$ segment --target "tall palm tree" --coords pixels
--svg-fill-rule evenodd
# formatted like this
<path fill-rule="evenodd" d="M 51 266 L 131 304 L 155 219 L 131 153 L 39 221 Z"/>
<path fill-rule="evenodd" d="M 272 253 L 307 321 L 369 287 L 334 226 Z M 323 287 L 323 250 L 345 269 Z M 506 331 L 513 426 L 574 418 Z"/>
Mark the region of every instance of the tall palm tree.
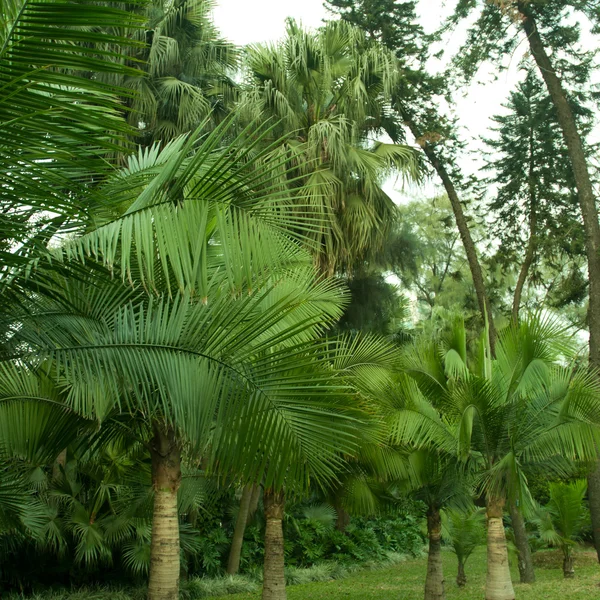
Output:
<path fill-rule="evenodd" d="M 600 388 L 591 375 L 562 365 L 560 360 L 570 352 L 563 329 L 548 319 L 530 318 L 518 326 L 512 326 L 500 336 L 495 359 L 489 358 L 489 346 L 483 339 L 477 359 L 467 360 L 464 328 L 455 326 L 450 345 L 445 346 L 435 343 L 417 344 L 407 352 L 404 366 L 417 383 L 406 396 L 406 410 L 397 421 L 396 435 L 398 440 L 442 449 L 479 462 L 478 488 L 485 495 L 488 530 L 488 566 L 485 597 L 490 600 L 514 600 L 514 594 L 509 569 L 505 534 L 502 519 L 507 499 L 516 495 L 524 502 L 532 505 L 524 468 L 543 465 L 547 472 L 565 476 L 570 472 L 569 460 L 592 460 L 600 432 Z"/>
<path fill-rule="evenodd" d="M 237 64 L 238 53 L 234 45 L 222 38 L 210 17 L 215 3 L 211 0 L 152 0 L 136 9 L 146 22 L 142 29 L 130 31 L 132 36 L 143 44 L 132 52 L 130 60 L 146 72 L 146 77 L 127 77 L 112 81 L 136 93 L 127 101 L 131 109 L 128 120 L 139 132 L 138 142 L 147 147 L 158 141 L 167 142 L 184 133 L 195 130 L 202 121 L 208 126 L 216 124 L 229 112 L 236 93 L 236 88 L 233 78 Z"/>
<path fill-rule="evenodd" d="M 416 163 L 413 152 L 405 146 L 374 141 L 392 127 L 388 104 L 398 76 L 393 55 L 380 47 L 367 45 L 364 32 L 345 23 L 329 23 L 315 33 L 308 33 L 293 21 L 288 21 L 286 38 L 278 45 L 254 45 L 247 48 L 245 63 L 247 82 L 240 99 L 240 110 L 251 120 L 270 120 L 275 122 L 274 135 L 282 139 L 272 153 L 293 167 L 289 174 L 289 184 L 294 189 L 298 210 L 307 222 L 319 220 L 310 234 L 316 245 L 316 255 L 322 272 L 331 274 L 337 269 L 349 268 L 369 250 L 381 245 L 384 234 L 394 216 L 394 204 L 381 187 L 384 177 L 394 172 L 409 178 L 416 178 Z"/>

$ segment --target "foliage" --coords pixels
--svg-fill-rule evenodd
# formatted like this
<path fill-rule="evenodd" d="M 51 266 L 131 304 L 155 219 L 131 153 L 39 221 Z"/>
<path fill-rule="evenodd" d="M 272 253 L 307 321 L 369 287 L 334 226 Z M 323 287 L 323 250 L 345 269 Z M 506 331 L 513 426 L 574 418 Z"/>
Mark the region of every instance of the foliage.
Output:
<path fill-rule="evenodd" d="M 535 521 L 537 525 L 541 539 L 550 545 L 560 547 L 565 557 L 570 555 L 572 549 L 580 538 L 583 531 L 589 520 L 589 512 L 584 502 L 587 489 L 587 484 L 585 480 L 576 480 L 569 483 L 556 482 L 549 485 L 550 497 L 548 504 L 538 510 Z"/>
<path fill-rule="evenodd" d="M 403 285 L 415 295 L 421 319 L 431 318 L 434 307 L 443 307 L 450 310 L 473 311 L 477 309 L 473 302 L 473 286 L 466 259 L 449 201 L 443 196 L 422 201 L 413 201 L 399 207 L 398 225 L 386 245 L 386 258 L 392 270 L 399 278 Z"/>
<path fill-rule="evenodd" d="M 468 559 L 478 547 L 485 544 L 485 516 L 483 510 L 474 507 L 467 511 L 454 509 L 444 510 L 442 514 L 442 536 L 458 559 L 459 563 L 465 564 Z"/>
<path fill-rule="evenodd" d="M 565 477 L 571 475 L 573 461 L 589 460 L 595 455 L 593 449 L 598 432 L 596 420 L 599 416 L 597 380 L 588 373 L 560 365 L 563 356 L 571 356 L 570 342 L 561 325 L 549 318 L 532 317 L 520 325 L 509 327 L 500 338 L 495 359 L 491 359 L 483 336 L 477 358 L 467 360 L 465 329 L 457 322 L 452 336 L 443 343 L 427 340 L 415 343 L 405 354 L 404 367 L 411 376 L 397 390 L 399 404 L 406 407 L 397 413 L 395 430 L 398 441 L 439 449 L 479 463 L 478 490 L 488 497 L 505 499 L 516 496 L 526 508 L 533 508 L 526 480 L 526 468 L 544 468 L 547 473 Z"/>
<path fill-rule="evenodd" d="M 313 35 L 304 30 L 296 22 L 288 21 L 285 40 L 275 46 L 255 45 L 248 48 L 245 64 L 247 84 L 240 101 L 240 109 L 252 122 L 262 119 L 275 120 L 274 134 L 281 140 L 273 151 L 273 159 L 293 165 L 289 178 L 304 222 L 325 221 L 310 234 L 322 272 L 331 274 L 336 270 L 350 269 L 371 250 L 380 248 L 383 234 L 394 218 L 394 204 L 381 187 L 384 177 L 391 172 L 398 172 L 411 180 L 417 177 L 417 165 L 413 151 L 405 146 L 373 141 L 373 137 L 387 130 L 389 106 L 397 75 L 393 56 L 380 46 L 366 46 L 365 33 L 345 23 L 330 23 Z M 398 135 L 392 135 L 392 141 L 398 141 Z"/>
<path fill-rule="evenodd" d="M 566 149 L 553 104 L 538 76 L 530 68 L 504 107 L 508 114 L 495 116 L 494 138 L 484 140 L 489 148 L 486 169 L 493 173 L 485 182 L 497 190 L 487 205 L 496 217 L 491 231 L 501 242 L 491 262 L 492 271 L 501 264 L 501 271 L 505 276 L 518 267 L 533 291 L 531 303 L 537 302 L 535 290 L 547 295 L 547 303 L 559 308 L 567 304 L 580 304 L 586 296 L 585 283 L 577 287 L 571 273 L 578 273 L 584 265 L 584 242 L 576 188 Z M 585 135 L 589 129 L 589 111 L 573 102 Z"/>
<path fill-rule="evenodd" d="M 171 2 L 164 0 L 154 0 L 137 8 L 146 23 L 142 30 L 132 31 L 132 36 L 145 44 L 130 57 L 146 72 L 145 78 L 128 78 L 118 83 L 135 93 L 128 102 L 131 108 L 129 119 L 132 125 L 139 130 L 139 142 L 148 147 L 159 140 L 165 143 L 180 135 L 194 130 L 209 118 L 214 124 L 224 117 L 230 109 L 235 93 L 235 85 L 232 79 L 237 61 L 237 52 L 232 44 L 223 39 L 211 20 L 212 2 L 205 0 L 178 0 Z"/>

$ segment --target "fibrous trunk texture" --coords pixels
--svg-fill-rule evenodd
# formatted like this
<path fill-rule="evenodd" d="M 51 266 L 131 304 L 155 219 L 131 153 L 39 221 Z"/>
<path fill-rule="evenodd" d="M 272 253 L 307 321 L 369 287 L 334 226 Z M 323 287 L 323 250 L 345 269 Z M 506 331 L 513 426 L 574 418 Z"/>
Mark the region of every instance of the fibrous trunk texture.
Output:
<path fill-rule="evenodd" d="M 594 540 L 594 542 L 599 562 L 600 562 L 600 462 L 599 460 L 594 469 L 588 477 L 588 499 L 591 517 Z"/>
<path fill-rule="evenodd" d="M 441 518 L 439 509 L 435 508 L 429 508 L 427 515 L 427 524 L 429 544 L 427 569 L 424 600 L 445 600 L 444 580 L 441 550 Z"/>
<path fill-rule="evenodd" d="M 510 501 L 509 507 L 515 540 L 515 544 L 518 552 L 518 565 L 521 583 L 535 583 L 535 574 L 532 556 L 523 516 L 514 501 Z"/>
<path fill-rule="evenodd" d="M 563 563 L 563 574 L 565 578 L 572 578 L 575 576 L 574 567 L 574 558 L 569 548 L 568 550 L 563 550 L 563 556 L 564 554 Z"/>
<path fill-rule="evenodd" d="M 423 141 L 423 135 L 415 121 L 403 110 L 403 117 L 408 126 L 422 148 L 429 161 L 441 179 L 451 204 L 460 237 L 466 254 L 476 293 L 479 309 L 483 320 L 487 321 L 489 329 L 490 347 L 493 355 L 495 346 L 496 334 L 490 302 L 486 292 L 482 269 L 479 260 L 476 247 L 472 237 L 465 213 L 452 179 L 442 162 L 437 155 L 434 149 L 428 141 Z"/>
<path fill-rule="evenodd" d="M 176 442 L 175 433 L 171 427 L 155 422 L 153 439 L 151 443 L 152 473 L 154 492 L 154 503 L 152 527 L 149 584 L 148 589 L 148 600 L 179 600 L 180 554 L 179 525 L 177 503 L 177 494 L 181 480 L 181 471 L 180 466 L 181 458 L 180 449 Z"/>
<path fill-rule="evenodd" d="M 457 582 L 458 587 L 463 587 L 465 586 L 467 582 L 467 578 L 465 572 L 465 566 L 463 561 L 459 560 L 458 563 L 458 571 L 456 579 L 456 584 Z"/>
<path fill-rule="evenodd" d="M 528 40 L 532 54 L 544 80 L 557 112 L 558 119 L 568 151 L 574 175 L 583 220 L 589 280 L 589 292 L 588 323 L 590 335 L 589 342 L 589 363 L 592 368 L 600 369 L 600 228 L 594 190 L 592 185 L 582 140 L 578 130 L 576 121 L 561 82 L 547 53 L 536 23 L 527 2 L 522 1 L 517 4 L 523 17 L 522 25 Z M 595 547 L 600 561 L 600 464 L 590 477 L 588 491 L 590 508 L 594 530 Z"/>
<path fill-rule="evenodd" d="M 239 509 L 233 534 L 231 547 L 228 560 L 227 573 L 232 575 L 237 573 L 239 569 L 241 553 L 244 535 L 248 519 L 249 510 L 254 489 L 253 485 L 246 485 L 243 489 Z"/>
<path fill-rule="evenodd" d="M 336 519 L 336 529 L 339 531 L 344 532 L 347 528 L 350 523 L 350 516 L 347 512 L 342 505 L 341 501 L 336 497 L 334 507 L 336 511 L 337 518 Z"/>
<path fill-rule="evenodd" d="M 67 457 L 67 449 L 65 449 L 60 452 L 55 461 L 52 468 L 52 477 L 55 481 L 62 477 L 62 473 L 66 465 Z"/>
<path fill-rule="evenodd" d="M 286 594 L 284 565 L 284 543 L 282 523 L 284 512 L 284 493 L 271 490 L 265 490 L 264 497 L 264 505 L 266 524 L 265 535 L 264 558 L 263 587 L 262 600 L 286 600 Z"/>
<path fill-rule="evenodd" d="M 487 574 L 485 592 L 485 600 L 516 600 L 510 574 L 506 539 L 503 521 L 503 514 L 504 500 L 488 498 L 486 506 L 487 516 Z"/>

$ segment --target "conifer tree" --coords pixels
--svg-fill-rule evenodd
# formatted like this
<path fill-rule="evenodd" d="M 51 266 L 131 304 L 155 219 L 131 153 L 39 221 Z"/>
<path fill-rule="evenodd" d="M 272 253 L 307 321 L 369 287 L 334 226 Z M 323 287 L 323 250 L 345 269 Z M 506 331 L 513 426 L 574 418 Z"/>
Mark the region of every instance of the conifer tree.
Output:
<path fill-rule="evenodd" d="M 480 260 L 460 194 L 460 173 L 454 166 L 456 154 L 460 147 L 453 122 L 441 114 L 436 102 L 436 98 L 447 96 L 448 92 L 444 78 L 430 75 L 425 68 L 431 38 L 425 34 L 417 19 L 415 0 L 327 0 L 326 5 L 332 13 L 364 29 L 370 39 L 382 43 L 396 54 L 402 69 L 402 74 L 394 94 L 394 107 L 397 112 L 397 127 L 399 131 L 407 126 L 424 153 L 428 161 L 441 180 L 450 201 L 472 276 L 482 320 L 488 322 L 491 345 L 493 350 L 496 336 L 493 316 Z"/>

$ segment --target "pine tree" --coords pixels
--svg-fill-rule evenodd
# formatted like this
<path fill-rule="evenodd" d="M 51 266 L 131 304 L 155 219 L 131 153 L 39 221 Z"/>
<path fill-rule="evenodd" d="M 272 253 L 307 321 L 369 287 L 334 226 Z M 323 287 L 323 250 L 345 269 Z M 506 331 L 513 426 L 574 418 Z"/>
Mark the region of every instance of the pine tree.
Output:
<path fill-rule="evenodd" d="M 557 265 L 563 266 L 562 255 L 569 260 L 580 255 L 583 243 L 575 182 L 553 104 L 538 76 L 531 69 L 504 106 L 509 112 L 494 117 L 496 137 L 484 140 L 490 151 L 486 168 L 494 173 L 485 182 L 497 187 L 497 192 L 487 206 L 495 215 L 492 235 L 501 242 L 495 260 L 506 270 L 510 270 L 511 265 L 520 264 L 518 279 L 515 286 L 512 307 L 512 319 L 517 321 L 525 285 L 528 280 L 535 284 L 541 284 L 545 275 Z M 582 119 L 587 119 L 588 113 L 582 106 L 576 105 Z"/>

